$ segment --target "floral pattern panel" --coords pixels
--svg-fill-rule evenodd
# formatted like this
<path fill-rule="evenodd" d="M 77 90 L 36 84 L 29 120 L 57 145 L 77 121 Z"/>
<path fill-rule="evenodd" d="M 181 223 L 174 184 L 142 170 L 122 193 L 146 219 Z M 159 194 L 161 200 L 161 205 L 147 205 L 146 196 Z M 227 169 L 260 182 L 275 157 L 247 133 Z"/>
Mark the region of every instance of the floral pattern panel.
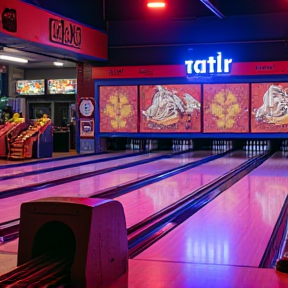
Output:
<path fill-rule="evenodd" d="M 137 86 L 101 86 L 99 93 L 100 122 L 100 132 L 137 132 L 138 114 L 138 90 Z"/>
<path fill-rule="evenodd" d="M 249 133 L 249 84 L 205 84 L 203 88 L 203 133 L 221 133 L 225 132 L 234 133 Z"/>

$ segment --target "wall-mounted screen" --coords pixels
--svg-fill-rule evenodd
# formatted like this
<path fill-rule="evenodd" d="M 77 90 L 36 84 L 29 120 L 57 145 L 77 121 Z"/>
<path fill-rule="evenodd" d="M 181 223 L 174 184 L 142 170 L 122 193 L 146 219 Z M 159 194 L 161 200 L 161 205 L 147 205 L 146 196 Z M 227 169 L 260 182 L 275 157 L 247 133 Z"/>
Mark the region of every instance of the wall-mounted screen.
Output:
<path fill-rule="evenodd" d="M 185 84 L 183 85 L 146 85 L 140 86 L 140 107 L 141 111 L 140 122 L 140 132 L 201 132 L 201 84 Z"/>
<path fill-rule="evenodd" d="M 137 132 L 138 116 L 138 95 L 137 86 L 101 86 L 99 90 L 100 96 L 99 94 L 100 118 L 100 132 Z"/>
<path fill-rule="evenodd" d="M 45 93 L 45 80 L 43 79 L 39 79 L 41 80 L 20 80 L 16 81 L 16 93 L 19 95 L 44 95 Z"/>
<path fill-rule="evenodd" d="M 47 82 L 47 93 L 50 94 L 76 94 L 77 92 L 77 79 L 49 79 Z"/>
<path fill-rule="evenodd" d="M 249 84 L 205 84 L 203 88 L 203 133 L 219 133 L 223 132 L 238 133 L 249 133 Z"/>
<path fill-rule="evenodd" d="M 253 83 L 251 89 L 251 132 L 255 132 L 270 133 L 288 132 L 288 83 Z"/>

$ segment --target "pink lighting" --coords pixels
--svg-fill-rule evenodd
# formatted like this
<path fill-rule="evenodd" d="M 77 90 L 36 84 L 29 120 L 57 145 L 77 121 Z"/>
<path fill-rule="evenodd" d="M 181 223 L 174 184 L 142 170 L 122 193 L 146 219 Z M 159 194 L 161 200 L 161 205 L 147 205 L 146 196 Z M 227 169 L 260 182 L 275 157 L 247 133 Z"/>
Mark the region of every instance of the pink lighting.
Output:
<path fill-rule="evenodd" d="M 164 8 L 165 7 L 165 3 L 163 2 L 149 2 L 147 5 L 148 7 L 153 8 Z"/>

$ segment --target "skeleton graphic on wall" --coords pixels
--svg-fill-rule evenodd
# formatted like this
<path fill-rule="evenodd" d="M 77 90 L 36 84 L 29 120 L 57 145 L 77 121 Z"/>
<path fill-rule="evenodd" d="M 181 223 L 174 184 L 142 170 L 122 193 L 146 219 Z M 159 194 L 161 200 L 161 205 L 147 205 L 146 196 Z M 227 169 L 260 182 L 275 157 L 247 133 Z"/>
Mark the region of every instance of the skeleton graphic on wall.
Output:
<path fill-rule="evenodd" d="M 183 101 L 177 94 L 177 91 L 173 89 L 169 90 L 160 85 L 155 87 L 156 91 L 153 97 L 151 106 L 146 111 L 142 111 L 142 113 L 146 119 L 151 125 L 149 126 L 152 128 L 159 129 L 174 125 L 178 123 L 180 119 L 183 119 L 183 117 L 186 117 L 186 129 L 189 129 L 189 126 L 191 126 L 191 119 L 192 113 L 196 110 L 200 110 L 200 104 L 194 97 L 187 93 L 184 93 Z"/>

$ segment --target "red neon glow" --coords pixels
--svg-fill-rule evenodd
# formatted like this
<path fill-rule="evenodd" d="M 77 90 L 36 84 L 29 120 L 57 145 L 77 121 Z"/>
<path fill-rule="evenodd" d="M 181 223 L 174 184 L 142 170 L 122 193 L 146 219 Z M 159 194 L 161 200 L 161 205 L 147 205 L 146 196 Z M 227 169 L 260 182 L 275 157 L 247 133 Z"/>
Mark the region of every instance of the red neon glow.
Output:
<path fill-rule="evenodd" d="M 151 8 L 161 8 L 165 7 L 165 3 L 163 2 L 150 2 L 152 3 L 148 3 L 147 6 Z"/>

